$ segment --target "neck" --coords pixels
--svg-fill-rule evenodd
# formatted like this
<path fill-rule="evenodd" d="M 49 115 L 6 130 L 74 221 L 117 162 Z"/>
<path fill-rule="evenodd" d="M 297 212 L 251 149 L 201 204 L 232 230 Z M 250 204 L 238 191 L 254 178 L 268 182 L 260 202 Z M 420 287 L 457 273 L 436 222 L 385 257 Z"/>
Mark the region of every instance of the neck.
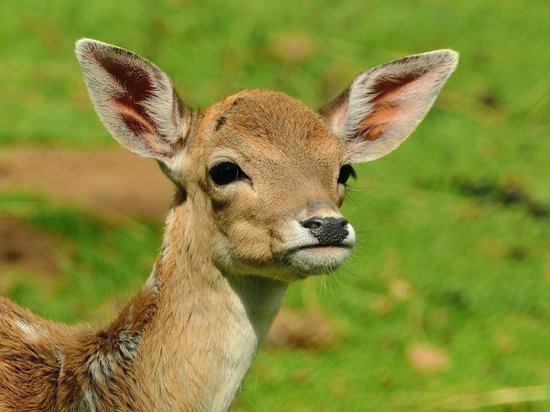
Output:
<path fill-rule="evenodd" d="M 143 292 L 153 291 L 157 301 L 156 309 L 143 333 L 139 358 L 144 378 L 157 407 L 164 404 L 167 410 L 193 409 L 192 405 L 201 410 L 228 410 L 255 357 L 259 345 L 264 338 L 280 306 L 286 287 L 284 283 L 255 276 L 235 276 L 221 271 L 210 261 L 210 243 L 195 228 L 205 228 L 194 217 L 192 207 L 183 202 L 173 208 L 169 216 L 162 252 L 157 262 L 156 267 Z"/>

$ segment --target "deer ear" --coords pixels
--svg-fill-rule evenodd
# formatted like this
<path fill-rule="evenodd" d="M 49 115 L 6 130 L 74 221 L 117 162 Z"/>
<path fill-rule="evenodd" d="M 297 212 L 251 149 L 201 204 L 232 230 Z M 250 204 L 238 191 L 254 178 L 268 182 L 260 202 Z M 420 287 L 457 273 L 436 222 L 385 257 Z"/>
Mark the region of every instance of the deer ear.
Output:
<path fill-rule="evenodd" d="M 188 130 L 191 117 L 191 110 L 184 106 L 176 93 L 171 79 L 155 65 L 133 53 L 117 47 L 89 39 L 81 39 L 76 44 L 76 54 L 82 70 L 89 94 L 100 119 L 115 139 L 125 148 L 142 156 L 157 159 L 170 169 L 173 164 L 174 158 L 181 150 Z"/>
<path fill-rule="evenodd" d="M 370 161 L 386 155 L 398 147 L 414 130 L 429 110 L 442 87 L 457 65 L 459 55 L 451 50 L 441 50 L 412 56 L 376 67 L 359 75 L 343 93 L 319 111 L 335 134 L 345 143 L 350 160 L 354 163 Z"/>

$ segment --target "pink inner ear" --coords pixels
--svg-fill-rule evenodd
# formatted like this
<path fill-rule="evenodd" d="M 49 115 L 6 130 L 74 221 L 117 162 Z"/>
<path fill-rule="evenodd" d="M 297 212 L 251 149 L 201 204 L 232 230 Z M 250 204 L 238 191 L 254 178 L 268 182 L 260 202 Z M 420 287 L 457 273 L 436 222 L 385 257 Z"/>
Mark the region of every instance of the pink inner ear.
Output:
<path fill-rule="evenodd" d="M 371 101 L 372 106 L 372 111 L 362 120 L 357 129 L 357 134 L 363 140 L 374 141 L 382 137 L 392 128 L 396 128 L 410 120 L 411 114 L 413 114 L 410 109 L 414 107 L 414 101 L 407 101 L 407 95 L 412 89 L 420 87 L 423 82 L 423 77 L 428 72 L 425 70 L 419 70 L 413 73 L 406 73 L 400 76 L 394 76 L 380 79 L 372 88 L 373 94 Z"/>
<path fill-rule="evenodd" d="M 147 117 L 143 117 L 140 112 L 134 110 L 134 106 L 128 106 L 120 102 L 120 100 L 114 100 L 113 104 L 126 126 L 135 134 L 141 137 L 145 141 L 149 151 L 159 157 L 165 158 L 169 157 L 167 150 L 170 146 L 162 135 L 158 133 L 154 125 L 148 122 L 149 118 Z"/>
<path fill-rule="evenodd" d="M 374 111 L 362 121 L 357 129 L 357 133 L 363 140 L 374 141 L 382 137 L 391 126 L 397 122 L 400 115 L 401 110 L 397 105 L 390 103 L 376 105 Z"/>
<path fill-rule="evenodd" d="M 116 109 L 119 113 L 121 118 L 129 129 L 133 131 L 137 135 L 151 134 L 156 133 L 154 126 L 150 123 L 149 118 L 144 116 L 144 112 L 142 110 L 138 111 L 134 110 L 136 106 L 130 106 L 126 104 L 121 101 L 123 99 L 117 99 L 112 102 Z"/>
<path fill-rule="evenodd" d="M 106 57 L 100 54 L 96 59 L 102 68 L 110 74 L 114 81 L 120 85 L 120 93 L 113 97 L 112 103 L 117 109 L 126 126 L 137 135 L 142 135 L 146 133 L 159 133 L 152 118 L 143 105 L 143 103 L 149 100 L 153 95 L 154 86 L 148 73 L 140 67 L 125 60 L 119 55 Z"/>

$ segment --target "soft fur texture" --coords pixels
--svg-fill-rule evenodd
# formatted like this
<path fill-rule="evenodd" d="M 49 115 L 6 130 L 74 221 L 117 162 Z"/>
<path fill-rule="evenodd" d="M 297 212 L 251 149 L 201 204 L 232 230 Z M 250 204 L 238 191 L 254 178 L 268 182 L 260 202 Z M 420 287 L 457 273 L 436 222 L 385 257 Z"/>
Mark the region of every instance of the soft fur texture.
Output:
<path fill-rule="evenodd" d="M 138 154 L 156 159 L 177 188 L 174 202 L 167 218 L 162 248 L 148 282 L 111 325 L 99 331 L 53 324 L 0 297 L 0 411 L 217 411 L 228 410 L 280 306 L 287 285 L 294 280 L 335 270 L 348 256 L 356 238 L 353 229 L 338 211 L 345 194 L 345 185 L 337 180 L 342 166 L 383 156 L 399 145 L 425 115 L 441 87 L 456 65 L 456 53 L 447 50 L 414 56 L 367 71 L 357 77 L 350 87 L 318 114 L 284 94 L 263 90 L 244 90 L 204 110 L 192 111 L 180 101 L 168 76 L 151 63 L 130 52 L 91 39 L 77 42 L 77 54 L 92 100 L 101 120 L 121 145 Z M 342 239 L 332 244 L 321 244 L 305 221 L 313 217 L 338 218 Z M 226 184 L 215 184 L 208 171 L 221 162 L 232 162 L 240 168 L 239 178 Z"/>

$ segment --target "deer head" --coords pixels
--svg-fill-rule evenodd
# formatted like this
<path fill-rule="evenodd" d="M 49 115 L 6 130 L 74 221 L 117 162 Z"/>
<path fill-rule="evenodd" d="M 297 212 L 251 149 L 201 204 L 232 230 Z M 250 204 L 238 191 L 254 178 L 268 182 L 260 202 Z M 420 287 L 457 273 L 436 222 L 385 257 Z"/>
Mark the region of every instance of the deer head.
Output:
<path fill-rule="evenodd" d="M 169 77 L 152 63 L 126 50 L 100 42 L 84 39 L 77 42 L 77 55 L 95 108 L 104 125 L 122 146 L 142 156 L 157 160 L 165 174 L 176 184 L 183 202 L 188 202 L 195 219 L 193 223 L 198 241 L 206 241 L 209 258 L 222 272 L 237 275 L 257 275 L 287 282 L 315 274 L 332 272 L 348 257 L 355 242 L 355 231 L 340 211 L 349 177 L 354 176 L 353 164 L 377 159 L 393 151 L 410 135 L 429 110 L 441 88 L 457 65 L 458 55 L 449 49 L 411 56 L 360 73 L 345 91 L 317 113 L 300 102 L 282 93 L 264 90 L 243 90 L 204 110 L 193 111 L 180 100 Z"/>

